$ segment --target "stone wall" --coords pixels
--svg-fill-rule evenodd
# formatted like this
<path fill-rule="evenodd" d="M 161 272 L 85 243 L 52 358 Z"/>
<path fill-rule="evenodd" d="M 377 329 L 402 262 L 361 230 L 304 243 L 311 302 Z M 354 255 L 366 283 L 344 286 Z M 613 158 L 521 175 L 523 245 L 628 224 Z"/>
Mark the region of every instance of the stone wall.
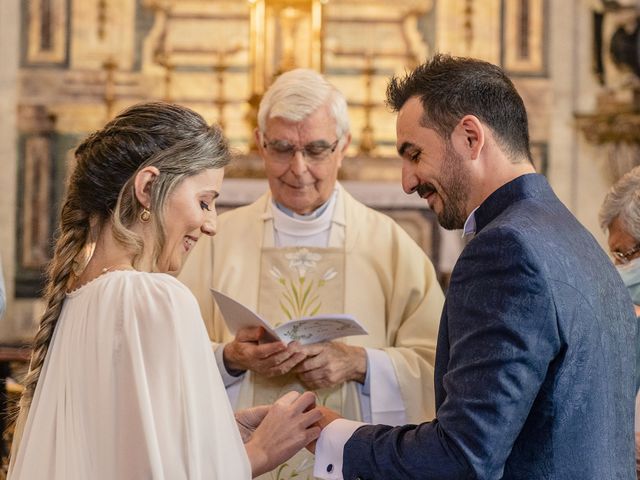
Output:
<path fill-rule="evenodd" d="M 0 43 L 3 54 L 0 70 L 0 163 L 0 250 L 10 300 L 8 314 L 0 326 L 0 342 L 27 336 L 41 307 L 37 300 L 37 282 L 52 233 L 73 146 L 84 134 L 99 127 L 119 110 L 138 101 L 160 98 L 183 103 L 199 111 L 210 121 L 222 122 L 234 148 L 241 154 L 229 173 L 237 178 L 262 176 L 261 161 L 250 151 L 255 88 L 251 59 L 250 6 L 245 0 L 202 1 L 124 0 L 0 0 Z M 601 86 L 592 72 L 592 12 L 600 2 L 589 0 L 566 1 L 539 0 L 396 0 L 392 11 L 385 0 L 331 0 L 323 5 L 322 70 L 348 97 L 354 140 L 343 168 L 342 179 L 359 182 L 400 182 L 399 161 L 395 158 L 394 117 L 384 106 L 384 89 L 389 76 L 411 68 L 435 51 L 481 57 L 505 67 L 523 96 L 529 113 L 533 152 L 539 170 L 547 175 L 559 196 L 604 245 L 604 237 L 597 226 L 597 211 L 610 182 L 603 148 L 588 144 L 576 126 L 575 113 L 592 111 Z M 265 58 L 264 72 L 276 73 L 286 62 L 305 62 L 303 40 L 310 35 L 287 24 L 288 12 L 281 12 L 269 24 L 264 42 L 274 48 Z M 442 237 L 441 250 L 454 251 L 455 235 Z"/>

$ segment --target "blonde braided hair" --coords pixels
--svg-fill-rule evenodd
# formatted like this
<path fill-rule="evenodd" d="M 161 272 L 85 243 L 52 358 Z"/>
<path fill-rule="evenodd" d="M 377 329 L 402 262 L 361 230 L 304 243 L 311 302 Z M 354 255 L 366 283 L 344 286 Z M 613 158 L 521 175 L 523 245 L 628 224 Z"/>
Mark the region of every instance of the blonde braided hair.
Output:
<path fill-rule="evenodd" d="M 43 295 L 46 300 L 46 308 L 33 341 L 31 358 L 29 370 L 23 381 L 24 391 L 19 403 L 20 411 L 16 424 L 14 435 L 14 449 L 19 444 L 27 415 L 53 333 L 63 305 L 68 287 L 74 276 L 74 261 L 81 252 L 87 240 L 89 228 L 89 217 L 83 210 L 74 208 L 71 192 L 67 201 L 63 207 L 61 215 L 60 234 L 56 242 L 53 259 L 50 263 L 47 273 L 48 281 Z"/>

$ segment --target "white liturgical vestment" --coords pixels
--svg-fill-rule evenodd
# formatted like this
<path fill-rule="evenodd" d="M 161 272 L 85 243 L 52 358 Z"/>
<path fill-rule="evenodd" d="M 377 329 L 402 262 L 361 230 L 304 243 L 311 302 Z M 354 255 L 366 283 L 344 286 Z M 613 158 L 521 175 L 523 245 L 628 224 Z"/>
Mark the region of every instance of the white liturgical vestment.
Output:
<path fill-rule="evenodd" d="M 399 225 L 387 216 L 363 205 L 337 184 L 337 195 L 333 218 L 340 218 L 344 226 L 344 282 L 344 312 L 354 316 L 369 330 L 369 335 L 345 338 L 345 343 L 364 347 L 369 351 L 380 350 L 390 359 L 404 405 L 404 414 L 407 422 L 414 423 L 430 420 L 435 416 L 433 377 L 437 333 L 444 300 L 432 263 L 420 248 Z M 214 346 L 233 340 L 215 304 L 209 288 L 219 290 L 257 312 L 260 296 L 261 260 L 264 247 L 275 246 L 272 228 L 269 235 L 268 223 L 272 220 L 272 196 L 268 192 L 253 203 L 220 215 L 216 236 L 199 242 L 190 255 L 179 277 L 191 290 L 197 299 Z M 246 407 L 253 397 L 252 375 L 244 375 L 236 407 Z M 384 407 L 371 395 L 372 409 L 384 414 Z"/>

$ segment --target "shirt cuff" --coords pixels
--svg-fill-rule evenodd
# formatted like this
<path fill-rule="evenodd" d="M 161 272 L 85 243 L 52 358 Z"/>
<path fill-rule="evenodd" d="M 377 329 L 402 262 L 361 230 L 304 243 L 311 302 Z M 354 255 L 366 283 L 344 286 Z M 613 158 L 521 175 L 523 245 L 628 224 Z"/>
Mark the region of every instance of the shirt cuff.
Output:
<path fill-rule="evenodd" d="M 224 348 L 226 344 L 214 344 L 214 354 L 218 368 L 224 384 L 225 388 L 227 388 L 237 383 L 243 379 L 245 372 L 243 372 L 239 375 L 234 375 L 229 372 L 226 368 L 224 361 L 223 354 Z"/>
<path fill-rule="evenodd" d="M 313 473 L 315 477 L 325 480 L 342 480 L 343 452 L 345 444 L 357 429 L 366 424 L 359 422 L 343 419 L 339 419 L 332 422 L 326 427 L 322 431 L 317 441 L 315 455 L 314 471 Z"/>

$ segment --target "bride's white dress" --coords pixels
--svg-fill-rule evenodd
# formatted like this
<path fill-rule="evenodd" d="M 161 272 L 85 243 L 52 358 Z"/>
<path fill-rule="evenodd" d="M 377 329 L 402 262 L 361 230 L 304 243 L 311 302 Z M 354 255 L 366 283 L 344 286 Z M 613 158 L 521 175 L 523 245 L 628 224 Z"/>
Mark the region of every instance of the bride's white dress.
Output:
<path fill-rule="evenodd" d="M 20 446 L 12 464 L 10 479 L 15 480 L 111 480 L 250 479 L 251 470 L 213 354 L 196 300 L 185 286 L 169 275 L 131 271 L 116 271 L 103 275 L 68 295 L 63 307 L 35 393 Z"/>

